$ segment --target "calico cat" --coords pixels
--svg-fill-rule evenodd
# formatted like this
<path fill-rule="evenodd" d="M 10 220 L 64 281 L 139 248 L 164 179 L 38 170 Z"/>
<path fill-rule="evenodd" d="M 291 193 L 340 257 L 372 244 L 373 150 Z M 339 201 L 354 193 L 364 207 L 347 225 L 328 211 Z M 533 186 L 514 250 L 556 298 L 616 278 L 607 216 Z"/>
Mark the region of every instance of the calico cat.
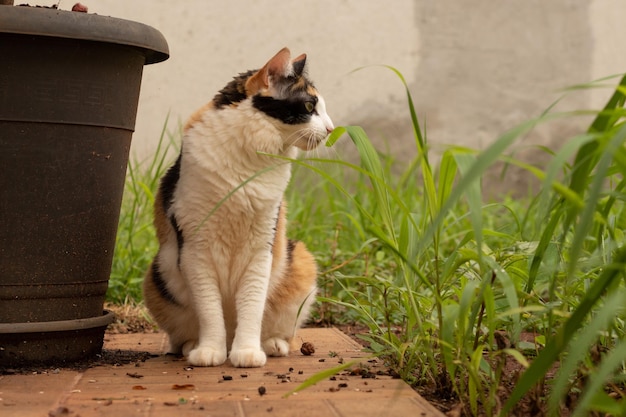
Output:
<path fill-rule="evenodd" d="M 184 128 L 181 154 L 162 179 L 155 201 L 155 224 L 160 248 L 144 280 L 144 301 L 160 327 L 168 333 L 171 352 L 184 354 L 190 364 L 198 366 L 218 366 L 228 359 L 235 367 L 260 367 L 266 363 L 266 356 L 286 356 L 296 330 L 306 317 L 315 298 L 317 271 L 314 258 L 302 242 L 290 240 L 286 237 L 286 208 L 282 197 L 290 178 L 290 164 L 269 154 L 295 158 L 298 149 L 311 150 L 318 146 L 334 128 L 326 112 L 325 102 L 305 73 L 306 54 L 292 60 L 288 48 L 283 48 L 260 69 L 239 74 L 209 102 L 192 116 Z"/>

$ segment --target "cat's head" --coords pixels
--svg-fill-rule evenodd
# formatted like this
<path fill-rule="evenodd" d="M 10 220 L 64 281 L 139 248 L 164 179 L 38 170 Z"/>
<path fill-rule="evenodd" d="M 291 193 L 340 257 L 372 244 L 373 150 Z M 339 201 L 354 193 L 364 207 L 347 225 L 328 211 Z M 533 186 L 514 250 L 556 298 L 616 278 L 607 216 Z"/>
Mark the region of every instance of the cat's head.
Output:
<path fill-rule="evenodd" d="M 215 97 L 213 102 L 218 108 L 235 104 L 250 97 L 253 108 L 273 119 L 280 132 L 286 146 L 292 145 L 305 150 L 311 150 L 318 146 L 334 128 L 332 121 L 326 112 L 325 101 L 308 78 L 305 71 L 306 61 L 306 54 L 301 55 L 292 60 L 289 49 L 283 48 L 260 69 L 241 74 L 230 83 Z"/>

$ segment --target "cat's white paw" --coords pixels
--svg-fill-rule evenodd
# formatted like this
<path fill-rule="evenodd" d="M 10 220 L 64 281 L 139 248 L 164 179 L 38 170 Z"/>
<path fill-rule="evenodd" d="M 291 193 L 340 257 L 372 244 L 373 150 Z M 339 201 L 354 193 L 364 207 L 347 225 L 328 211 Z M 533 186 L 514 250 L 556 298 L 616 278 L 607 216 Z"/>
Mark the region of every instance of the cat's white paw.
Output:
<path fill-rule="evenodd" d="M 267 355 L 272 356 L 287 356 L 289 352 L 289 348 L 290 348 L 289 344 L 286 340 L 275 337 L 266 339 L 263 343 L 263 349 Z"/>
<path fill-rule="evenodd" d="M 225 350 L 214 349 L 209 347 L 204 347 L 200 346 L 190 351 L 187 359 L 190 364 L 196 366 L 217 366 L 223 364 L 226 360 L 227 356 Z"/>
<path fill-rule="evenodd" d="M 260 367 L 265 365 L 267 358 L 265 352 L 259 349 L 251 348 L 232 350 L 229 357 L 231 362 L 233 366 L 238 367 Z"/>

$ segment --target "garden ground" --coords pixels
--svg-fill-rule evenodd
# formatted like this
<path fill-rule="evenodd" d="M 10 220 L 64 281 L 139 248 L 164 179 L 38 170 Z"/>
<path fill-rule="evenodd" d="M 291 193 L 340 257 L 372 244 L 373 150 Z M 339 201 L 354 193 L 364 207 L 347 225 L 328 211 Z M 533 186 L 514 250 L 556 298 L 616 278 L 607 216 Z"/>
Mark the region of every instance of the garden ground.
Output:
<path fill-rule="evenodd" d="M 103 355 L 94 361 L 71 368 L 43 368 L 4 370 L 0 378 L 0 415 L 68 417 L 111 416 L 159 416 L 175 414 L 179 416 L 272 416 L 363 416 L 406 415 L 439 417 L 443 415 L 400 379 L 395 378 L 379 360 L 369 358 L 358 343 L 336 328 L 307 328 L 300 331 L 290 356 L 283 358 L 270 358 L 265 367 L 250 369 L 234 368 L 228 364 L 211 368 L 190 367 L 182 358 L 163 354 L 167 348 L 167 336 L 144 328 L 144 333 L 123 333 L 129 329 L 112 327 L 106 334 Z M 342 365 L 347 367 L 334 376 L 328 375 L 311 387 L 288 395 L 311 376 Z M 315 352 L 305 357 L 298 349 L 304 341 L 314 344 Z"/>

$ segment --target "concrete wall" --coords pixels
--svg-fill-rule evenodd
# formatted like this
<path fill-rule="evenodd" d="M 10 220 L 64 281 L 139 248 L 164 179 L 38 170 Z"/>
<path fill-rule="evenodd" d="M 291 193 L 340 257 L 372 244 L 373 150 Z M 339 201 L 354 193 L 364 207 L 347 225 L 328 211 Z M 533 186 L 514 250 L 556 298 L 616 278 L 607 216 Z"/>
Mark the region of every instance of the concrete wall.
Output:
<path fill-rule="evenodd" d="M 145 68 L 141 100 L 133 150 L 143 154 L 153 146 L 168 113 L 173 121 L 184 120 L 195 109 L 205 103 L 237 73 L 260 67 L 282 47 L 288 46 L 294 54 L 307 53 L 310 75 L 326 99 L 330 113 L 336 125 L 362 121 L 362 104 L 368 102 L 384 111 L 395 101 L 394 111 L 404 109 L 399 101 L 403 94 L 400 85 L 390 73 L 380 70 L 369 70 L 353 75 L 349 74 L 357 67 L 381 63 L 394 64 L 411 79 L 418 57 L 418 32 L 413 18 L 414 8 L 411 0 L 397 0 L 391 8 L 384 2 L 309 0 L 294 2 L 278 2 L 271 0 L 216 2 L 193 0 L 177 3 L 154 0 L 134 0 L 128 3 L 117 0 L 100 0 L 91 7 L 91 12 L 144 22 L 160 29 L 170 43 L 171 57 L 167 62 Z"/>
<path fill-rule="evenodd" d="M 183 121 L 195 109 L 207 101 L 238 72 L 259 67 L 283 46 L 289 46 L 295 54 L 306 52 L 309 57 L 309 72 L 326 99 L 329 111 L 336 124 L 362 124 L 382 149 L 388 143 L 401 164 L 413 150 L 404 91 L 396 76 L 386 69 L 375 67 L 352 73 L 358 67 L 381 64 L 393 65 L 404 74 L 412 92 L 419 115 L 427 127 L 429 140 L 436 150 L 449 143 L 482 148 L 507 129 L 538 114 L 558 97 L 560 88 L 616 73 L 626 71 L 626 56 L 623 52 L 623 41 L 626 34 L 626 3 L 621 0 L 395 0 L 387 2 L 372 0 L 301 0 L 297 2 L 278 2 L 274 0 L 236 0 L 228 2 L 145 0 L 99 0 L 88 4 L 91 12 L 139 21 L 160 29 L 170 43 L 171 57 L 167 62 L 145 68 L 133 152 L 148 156 L 153 150 L 168 112 L 171 124 Z M 522 145 L 539 144 L 554 147 L 570 134 L 584 128 L 583 124 L 569 121 L 539 128 L 522 141 Z M 559 109 L 587 108 L 601 105 L 612 92 L 606 90 L 578 93 L 563 102 Z M 71 4 L 63 0 L 60 8 L 70 8 Z M 351 153 L 350 148 L 344 146 L 342 152 Z"/>

